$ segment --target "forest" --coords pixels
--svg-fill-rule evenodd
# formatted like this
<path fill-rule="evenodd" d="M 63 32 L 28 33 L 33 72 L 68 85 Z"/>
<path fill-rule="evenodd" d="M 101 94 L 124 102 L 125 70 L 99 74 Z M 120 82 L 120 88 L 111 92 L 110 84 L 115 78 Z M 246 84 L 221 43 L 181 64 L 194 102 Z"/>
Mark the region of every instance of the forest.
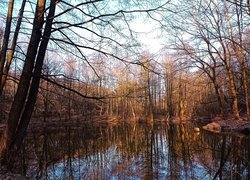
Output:
<path fill-rule="evenodd" d="M 149 0 L 81 0 L 0 0 L 0 60 L 0 165 L 12 171 L 23 147 L 24 142 L 29 133 L 29 129 L 37 128 L 55 127 L 86 124 L 107 124 L 117 122 L 128 122 L 153 124 L 160 121 L 169 122 L 183 122 L 210 119 L 216 119 L 236 123 L 243 123 L 247 126 L 246 130 L 250 131 L 250 68 L 250 5 L 248 0 L 161 0 L 157 1 Z"/>

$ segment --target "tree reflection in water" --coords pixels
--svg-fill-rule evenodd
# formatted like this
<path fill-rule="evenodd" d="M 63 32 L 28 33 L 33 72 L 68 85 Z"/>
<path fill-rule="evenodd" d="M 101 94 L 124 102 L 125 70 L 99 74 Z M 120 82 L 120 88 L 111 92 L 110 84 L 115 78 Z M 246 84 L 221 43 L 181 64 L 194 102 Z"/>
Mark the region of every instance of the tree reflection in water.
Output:
<path fill-rule="evenodd" d="M 189 123 L 183 124 L 132 124 L 124 123 L 119 125 L 100 127 L 91 126 L 79 127 L 66 127 L 58 129 L 46 129 L 30 132 L 25 140 L 25 144 L 20 157 L 22 163 L 19 165 L 20 169 L 26 176 L 39 179 L 211 179 L 215 178 L 222 179 L 250 179 L 250 151 L 249 138 L 238 135 L 218 134 L 210 133 L 204 130 L 197 134 L 193 130 L 193 124 Z"/>

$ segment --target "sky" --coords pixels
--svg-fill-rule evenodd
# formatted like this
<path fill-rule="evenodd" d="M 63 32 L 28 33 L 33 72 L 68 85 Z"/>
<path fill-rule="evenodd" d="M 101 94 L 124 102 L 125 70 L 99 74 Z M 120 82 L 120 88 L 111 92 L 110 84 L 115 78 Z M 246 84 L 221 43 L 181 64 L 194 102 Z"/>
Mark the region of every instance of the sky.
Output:
<path fill-rule="evenodd" d="M 143 19 L 137 18 L 139 19 L 133 20 L 135 21 L 131 23 L 131 27 L 135 30 L 134 31 L 141 33 L 140 34 L 138 37 L 139 42 L 141 43 L 144 50 L 152 53 L 156 53 L 160 50 L 165 46 L 164 41 L 165 41 L 164 37 L 159 37 L 160 33 L 160 31 L 155 28 L 159 25 L 156 22 L 148 20 L 146 23 Z"/>
<path fill-rule="evenodd" d="M 155 27 L 158 26 L 156 22 L 151 21 L 153 20 L 146 19 L 145 21 L 145 17 L 136 16 L 136 18 L 130 22 L 129 23 L 132 29 L 136 32 L 140 32 L 137 36 L 139 41 L 141 44 L 144 50 L 153 53 L 155 53 L 161 49 L 164 45 L 164 38 L 159 38 L 159 31 L 158 33 Z M 16 2 L 15 0 L 15 8 L 14 13 L 16 17 L 20 6 L 21 0 L 17 0 Z M 5 25 L 3 21 L 4 20 L 1 16 L 0 19 L 0 27 L 4 27 Z M 30 10 L 30 7 L 27 2 L 26 8 L 29 8 Z M 7 8 L 9 7 L 5 7 L 7 12 Z"/>
<path fill-rule="evenodd" d="M 166 46 L 165 43 L 166 38 L 158 35 L 160 35 L 160 30 L 158 30 L 159 24 L 155 21 L 151 20 L 148 18 L 146 18 L 141 14 L 136 13 L 134 17 L 129 23 L 131 29 L 136 32 L 136 36 L 138 41 L 141 45 L 140 50 L 141 48 L 141 52 L 138 53 L 143 53 L 144 51 L 149 52 L 152 54 L 158 54 L 161 49 Z M 94 52 L 93 51 L 89 51 L 85 49 L 83 49 L 84 54 L 88 56 L 89 56 L 89 62 L 94 63 L 94 59 L 93 62 L 92 62 L 92 58 L 90 54 Z M 21 0 L 17 0 L 16 3 L 14 12 L 16 17 L 20 6 L 18 3 L 20 4 Z M 61 58 L 62 56 L 65 62 L 65 64 L 68 59 L 70 55 L 70 54 L 59 53 Z M 32 27 L 30 23 L 25 23 L 26 28 L 27 27 Z M 0 19 L 0 27 L 6 25 L 2 22 L 1 21 L 1 17 Z M 81 32 L 78 34 L 84 34 L 84 36 L 88 36 L 86 32 L 85 30 L 85 32 Z M 26 5 L 26 8 L 30 9 L 30 4 Z M 135 56 L 131 56 L 132 59 L 136 58 L 137 59 L 139 58 Z M 28 41 L 28 37 L 25 37 L 22 41 L 26 39 Z M 110 51 L 107 47 L 105 48 L 109 51 Z M 66 21 L 71 22 L 69 19 Z M 16 26 L 12 26 L 13 29 Z M 90 45 L 91 46 L 95 47 L 96 46 Z M 112 46 L 112 44 L 110 48 L 114 47 Z"/>

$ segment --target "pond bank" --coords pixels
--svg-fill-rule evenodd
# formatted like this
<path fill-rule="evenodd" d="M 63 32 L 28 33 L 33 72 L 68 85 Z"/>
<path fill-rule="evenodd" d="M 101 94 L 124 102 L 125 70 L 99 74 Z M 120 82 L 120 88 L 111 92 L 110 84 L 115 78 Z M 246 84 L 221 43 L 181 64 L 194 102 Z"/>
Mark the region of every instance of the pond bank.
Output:
<path fill-rule="evenodd" d="M 202 120 L 204 121 L 206 125 L 205 124 L 202 128 L 206 130 L 219 133 L 222 132 L 238 132 L 246 135 L 250 135 L 250 122 L 246 120 L 242 119 L 238 120 L 230 118 L 232 119 L 228 119 L 224 120 L 223 119 L 219 117 L 214 117 L 216 118 L 211 119 L 211 121 L 206 120 Z"/>
<path fill-rule="evenodd" d="M 52 129 L 55 128 L 63 127 L 67 126 L 78 127 L 79 125 L 83 126 L 91 124 L 92 127 L 98 126 L 98 127 L 102 126 L 106 127 L 107 126 L 111 126 L 115 124 L 119 121 L 119 118 L 114 116 L 108 116 L 104 115 L 100 116 L 90 116 L 74 115 L 76 116 L 71 116 L 70 120 L 65 118 L 57 118 L 59 117 L 50 118 L 45 121 L 41 118 L 32 118 L 30 123 L 29 125 L 28 132 L 30 129 L 35 130 L 33 129 L 45 128 L 47 127 Z M 3 132 L 6 127 L 6 123 L 2 123 L 1 125 L 0 123 L 0 132 Z"/>

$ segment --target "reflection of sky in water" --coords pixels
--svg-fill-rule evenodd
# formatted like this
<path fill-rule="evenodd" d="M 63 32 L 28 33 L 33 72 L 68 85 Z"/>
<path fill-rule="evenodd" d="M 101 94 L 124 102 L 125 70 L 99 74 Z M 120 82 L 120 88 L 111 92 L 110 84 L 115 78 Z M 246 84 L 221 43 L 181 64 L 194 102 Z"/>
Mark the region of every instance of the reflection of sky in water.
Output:
<path fill-rule="evenodd" d="M 212 179 L 218 169 L 220 164 L 219 159 L 206 159 L 205 154 L 198 148 L 185 144 L 191 142 L 184 142 L 181 147 L 181 142 L 174 138 L 178 146 L 176 150 L 181 152 L 171 152 L 168 138 L 163 131 L 156 131 L 154 135 L 154 145 L 150 144 L 146 149 L 140 149 L 138 154 L 134 153 L 129 155 L 119 149 L 121 145 L 112 145 L 106 149 L 94 154 L 74 159 L 65 158 L 65 160 L 50 166 L 47 171 L 47 175 L 48 179 L 70 179 L 70 177 L 73 179 L 107 179 L 111 180 L 126 179 L 130 179 L 134 180 L 141 179 L 168 179 L 172 178 L 183 179 Z M 230 168 L 232 168 L 230 161 L 227 161 L 223 168 L 226 172 L 230 172 Z M 243 175 L 247 176 L 248 170 L 243 168 Z M 183 148 L 191 148 L 189 149 L 184 149 L 187 151 L 182 155 Z M 196 152 L 194 152 L 196 148 Z"/>
<path fill-rule="evenodd" d="M 99 153 L 96 155 L 92 155 L 90 156 L 72 160 L 71 165 L 71 171 L 74 179 L 91 179 L 91 177 L 94 179 L 98 178 L 99 179 L 107 178 L 107 176 L 111 176 L 107 179 L 113 180 L 120 179 L 140 179 L 139 175 L 132 175 L 137 172 L 139 167 L 136 161 L 140 159 L 131 158 L 131 164 L 124 168 L 122 173 L 116 176 L 117 172 L 111 172 L 124 160 L 121 155 L 117 152 L 116 147 L 111 147 L 103 153 Z M 70 165 L 69 160 L 64 161 L 66 162 L 61 162 L 56 164 L 52 167 L 47 170 L 48 176 L 47 174 L 48 179 L 68 179 L 70 176 Z"/>

